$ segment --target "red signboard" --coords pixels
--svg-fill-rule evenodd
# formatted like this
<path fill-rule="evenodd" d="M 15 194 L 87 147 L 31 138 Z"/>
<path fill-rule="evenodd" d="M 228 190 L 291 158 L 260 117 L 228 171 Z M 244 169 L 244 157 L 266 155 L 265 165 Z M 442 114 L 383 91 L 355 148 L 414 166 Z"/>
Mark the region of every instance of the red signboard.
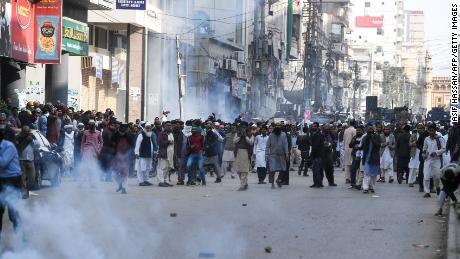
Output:
<path fill-rule="evenodd" d="M 15 1 L 13 0 L 12 3 L 11 33 L 12 49 L 12 57 L 15 59 L 27 62 L 33 62 L 34 52 L 34 5 L 27 0 L 19 0 Z"/>
<path fill-rule="evenodd" d="M 356 19 L 356 27 L 378 28 L 381 28 L 383 25 L 383 20 L 384 16 L 357 16 Z"/>
<path fill-rule="evenodd" d="M 12 0 L 12 13 L 11 24 L 12 58 L 22 61 L 32 63 L 60 63 L 61 49 L 61 36 L 62 0 L 42 0 L 34 5 L 28 0 Z"/>

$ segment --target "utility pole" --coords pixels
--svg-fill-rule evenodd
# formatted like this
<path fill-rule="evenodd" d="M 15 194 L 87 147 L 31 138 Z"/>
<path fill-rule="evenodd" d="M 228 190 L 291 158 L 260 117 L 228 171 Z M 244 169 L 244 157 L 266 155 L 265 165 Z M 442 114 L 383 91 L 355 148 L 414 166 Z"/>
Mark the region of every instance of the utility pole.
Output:
<path fill-rule="evenodd" d="M 177 63 L 178 83 L 179 103 L 179 105 L 180 119 L 183 120 L 183 97 L 185 94 L 185 90 L 183 85 L 182 84 L 181 64 L 182 63 L 181 60 L 180 45 L 178 36 L 176 34 L 176 51 Z"/>
<path fill-rule="evenodd" d="M 307 0 L 308 1 L 303 3 L 307 6 L 307 14 L 303 14 L 308 18 L 305 41 L 304 60 L 303 70 L 304 68 L 304 89 L 303 91 L 306 110 L 311 106 L 312 94 L 314 89 L 315 101 L 314 106 L 317 110 L 321 105 L 321 99 L 322 101 L 321 91 L 319 83 L 319 78 L 321 70 L 321 47 L 319 43 L 318 26 L 320 9 L 322 4 L 322 0 L 317 1 Z"/>
<path fill-rule="evenodd" d="M 262 104 L 265 103 L 265 98 L 267 98 L 264 93 L 266 85 L 265 80 L 265 76 L 264 69 L 267 67 L 265 55 L 266 46 L 267 44 L 265 38 L 265 0 L 254 0 L 255 4 L 254 15 L 254 33 L 252 45 L 251 59 L 252 73 L 252 81 L 251 85 L 254 92 L 252 96 L 251 103 L 251 111 L 252 115 L 258 115 L 263 114 Z"/>
<path fill-rule="evenodd" d="M 357 61 L 355 61 L 353 66 L 349 68 L 354 72 L 355 76 L 353 86 L 353 107 L 352 112 L 354 118 L 357 107 L 356 106 L 356 92 L 360 87 L 359 83 L 360 77 L 360 68 Z M 361 101 L 361 91 L 360 94 L 359 98 Z"/>

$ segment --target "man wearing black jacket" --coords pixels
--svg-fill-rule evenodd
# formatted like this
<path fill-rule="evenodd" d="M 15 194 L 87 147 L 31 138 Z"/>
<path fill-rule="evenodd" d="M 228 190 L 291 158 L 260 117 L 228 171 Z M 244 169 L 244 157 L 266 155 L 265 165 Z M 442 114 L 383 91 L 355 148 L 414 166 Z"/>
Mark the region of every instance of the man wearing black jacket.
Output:
<path fill-rule="evenodd" d="M 403 176 L 405 174 L 406 183 L 408 182 L 409 174 L 409 167 L 408 167 L 410 159 L 410 154 L 411 148 L 409 144 L 410 140 L 410 126 L 406 124 L 403 128 L 403 132 L 399 134 L 399 135 L 396 139 L 396 145 L 397 167 L 397 179 L 399 184 L 403 183 L 402 182 Z"/>
<path fill-rule="evenodd" d="M 311 126 L 311 153 L 310 155 L 313 161 L 313 184 L 310 188 L 320 188 L 324 187 L 322 183 L 323 178 L 321 164 L 322 158 L 321 160 L 322 151 L 324 146 L 324 142 L 319 129 L 319 124 L 318 122 L 314 122 Z"/>
<path fill-rule="evenodd" d="M 424 182 L 423 184 L 424 175 L 423 171 L 424 165 L 424 158 L 422 154 L 422 152 L 420 152 L 419 157 L 420 164 L 419 167 L 418 178 L 419 188 L 419 192 L 424 192 Z M 423 147 L 425 138 L 429 136 L 429 135 L 425 128 L 425 131 L 421 132 L 419 135 L 419 137 L 416 144 L 418 149 L 423 151 Z"/>

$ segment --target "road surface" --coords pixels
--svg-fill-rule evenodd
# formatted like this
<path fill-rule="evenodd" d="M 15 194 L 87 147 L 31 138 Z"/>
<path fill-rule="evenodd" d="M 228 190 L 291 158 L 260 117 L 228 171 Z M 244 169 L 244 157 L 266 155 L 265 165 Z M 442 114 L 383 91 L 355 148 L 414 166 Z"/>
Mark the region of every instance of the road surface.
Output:
<path fill-rule="evenodd" d="M 311 189 L 312 177 L 300 177 L 291 171 L 291 185 L 273 191 L 269 185 L 258 185 L 256 175 L 251 173 L 249 191 L 237 192 L 238 180 L 225 178 L 223 183 L 215 184 L 209 178 L 207 187 L 138 187 L 135 179 L 130 179 L 127 195 L 115 193 L 114 183 L 101 183 L 94 189 L 85 186 L 81 187 L 67 179 L 61 187 L 41 190 L 20 205 L 26 239 L 25 245 L 18 241 L 18 237 L 12 234 L 11 224 L 4 215 L 5 233 L 2 240 L 2 258 L 72 258 L 111 258 L 332 258 L 443 258 L 446 228 L 446 219 L 435 217 L 436 198 L 424 199 L 418 189 L 393 183 L 378 184 L 374 195 L 348 189 L 344 183 L 343 174 L 336 170 L 335 175 L 339 187 L 326 187 L 322 189 Z"/>

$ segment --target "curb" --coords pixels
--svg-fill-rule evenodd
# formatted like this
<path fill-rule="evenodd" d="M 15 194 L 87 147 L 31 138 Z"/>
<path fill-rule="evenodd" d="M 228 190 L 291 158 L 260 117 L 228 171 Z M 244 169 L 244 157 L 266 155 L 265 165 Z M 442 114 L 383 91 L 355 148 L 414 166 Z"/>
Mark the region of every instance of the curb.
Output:
<path fill-rule="evenodd" d="M 447 241 L 446 258 L 449 259 L 460 259 L 459 253 L 457 253 L 457 242 L 459 241 L 457 235 L 458 221 L 456 213 L 456 208 L 450 205 L 449 209 L 448 226 Z"/>

